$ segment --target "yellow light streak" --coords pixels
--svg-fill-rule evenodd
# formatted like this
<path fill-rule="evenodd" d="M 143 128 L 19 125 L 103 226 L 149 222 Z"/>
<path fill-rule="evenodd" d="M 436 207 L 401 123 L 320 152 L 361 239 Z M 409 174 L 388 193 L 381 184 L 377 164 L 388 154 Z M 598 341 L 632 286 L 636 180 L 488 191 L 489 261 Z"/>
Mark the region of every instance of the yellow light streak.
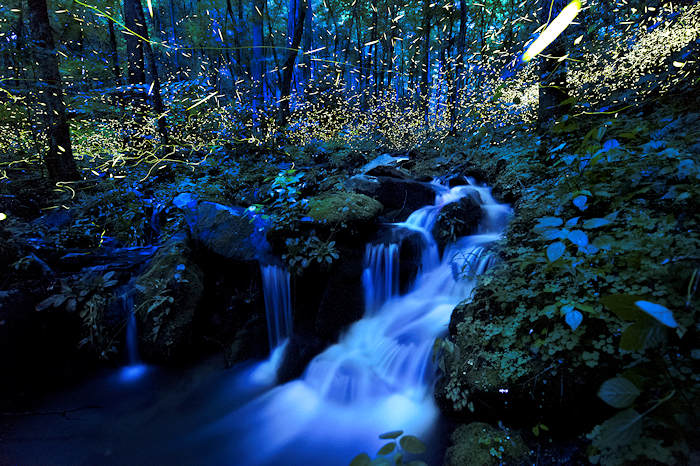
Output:
<path fill-rule="evenodd" d="M 561 34 L 575 18 L 581 10 L 582 6 L 581 0 L 572 0 L 562 11 L 545 29 L 542 33 L 527 49 L 522 58 L 523 62 L 527 62 L 539 54 Z"/>

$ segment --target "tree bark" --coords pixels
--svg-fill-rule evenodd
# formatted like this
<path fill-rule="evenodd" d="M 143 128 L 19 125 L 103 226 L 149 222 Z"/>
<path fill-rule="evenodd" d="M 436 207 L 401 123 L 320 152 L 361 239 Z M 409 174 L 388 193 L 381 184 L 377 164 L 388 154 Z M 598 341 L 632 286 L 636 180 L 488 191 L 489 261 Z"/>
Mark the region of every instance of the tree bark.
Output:
<path fill-rule="evenodd" d="M 568 97 L 566 85 L 567 74 L 565 62 L 558 62 L 557 58 L 566 55 L 566 43 L 564 38 L 560 36 L 549 45 L 545 54 L 554 58 L 548 58 L 540 54 L 539 71 L 540 84 L 539 88 L 538 129 L 543 132 L 551 121 L 557 119 L 565 114 L 567 110 L 562 104 Z M 562 10 L 566 5 L 566 0 L 540 0 L 540 8 L 538 12 L 539 20 L 543 24 L 553 20 Z"/>
<path fill-rule="evenodd" d="M 282 126 L 286 125 L 290 113 L 289 104 L 292 77 L 294 70 L 295 63 L 302 37 L 306 12 L 306 0 L 300 0 L 296 7 L 296 11 L 290 11 L 289 14 L 295 16 L 293 32 L 291 39 L 288 55 L 284 65 L 282 82 L 280 86 L 281 92 L 280 114 L 279 119 Z"/>
<path fill-rule="evenodd" d="M 126 31 L 126 42 L 128 65 L 127 83 L 131 85 L 145 84 L 146 80 L 145 74 L 144 51 L 144 47 L 142 37 L 146 37 L 147 32 L 144 20 L 136 19 L 143 16 L 141 0 L 124 0 L 123 4 L 125 25 L 129 31 Z"/>
<path fill-rule="evenodd" d="M 134 1 L 136 4 L 133 11 L 135 15 L 135 23 L 144 25 L 143 29 L 140 33 L 144 40 L 138 38 L 145 50 L 148 60 L 149 70 L 152 80 L 151 92 L 153 96 L 153 104 L 155 112 L 158 117 L 157 123 L 158 131 L 161 140 L 161 144 L 165 149 L 169 144 L 168 132 L 164 113 L 165 111 L 161 96 L 159 76 L 156 59 L 149 38 L 148 30 L 145 26 L 145 19 L 141 0 L 124 0 L 129 2 Z M 144 83 L 145 81 L 145 73 L 144 75 Z"/>
<path fill-rule="evenodd" d="M 252 40 L 253 50 L 253 57 L 251 65 L 252 77 L 254 89 L 253 96 L 254 111 L 256 112 L 262 108 L 264 104 L 264 76 L 266 71 L 263 37 L 264 15 L 266 0 L 254 0 L 253 7 L 251 10 Z"/>
<path fill-rule="evenodd" d="M 34 55 L 38 67 L 37 73 L 39 93 L 38 98 L 44 106 L 44 116 L 47 132 L 49 148 L 44 157 L 44 161 L 50 178 L 55 181 L 70 181 L 81 179 L 73 157 L 70 133 L 64 103 L 56 49 L 48 16 L 46 0 L 28 0 L 28 8 L 29 23 Z"/>
<path fill-rule="evenodd" d="M 423 7 L 423 18 L 422 22 L 423 40 L 423 51 L 421 75 L 420 92 L 421 106 L 425 122 L 427 125 L 430 105 L 429 87 L 430 71 L 430 44 L 432 11 L 431 4 L 431 0 L 424 0 Z"/>
<path fill-rule="evenodd" d="M 112 64 L 113 72 L 115 80 L 117 86 L 121 85 L 121 74 L 118 53 L 116 37 L 114 27 L 114 21 L 108 18 L 108 24 L 110 44 L 110 53 Z"/>

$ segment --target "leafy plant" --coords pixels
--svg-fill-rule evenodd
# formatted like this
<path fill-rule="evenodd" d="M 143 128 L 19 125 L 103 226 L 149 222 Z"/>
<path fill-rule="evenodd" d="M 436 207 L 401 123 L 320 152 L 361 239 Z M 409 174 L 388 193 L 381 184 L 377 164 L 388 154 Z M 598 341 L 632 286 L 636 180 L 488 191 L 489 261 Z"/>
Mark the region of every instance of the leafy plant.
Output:
<path fill-rule="evenodd" d="M 406 454 L 419 455 L 425 453 L 426 447 L 424 443 L 416 437 L 411 435 L 404 435 L 403 430 L 389 432 L 379 435 L 379 439 L 388 440 L 378 451 L 373 460 L 367 453 L 362 453 L 358 455 L 350 462 L 350 466 L 387 466 L 394 465 L 417 466 L 427 466 L 426 462 L 419 460 L 405 461 Z"/>

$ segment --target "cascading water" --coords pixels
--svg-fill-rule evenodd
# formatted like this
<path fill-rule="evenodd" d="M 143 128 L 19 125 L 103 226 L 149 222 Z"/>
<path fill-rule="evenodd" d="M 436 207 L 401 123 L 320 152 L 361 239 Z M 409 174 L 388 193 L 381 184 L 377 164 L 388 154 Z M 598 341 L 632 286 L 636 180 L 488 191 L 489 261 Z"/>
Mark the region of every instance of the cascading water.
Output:
<path fill-rule="evenodd" d="M 288 270 L 276 265 L 261 265 L 261 272 L 270 350 L 270 355 L 268 359 L 257 365 L 251 372 L 250 381 L 259 386 L 268 386 L 274 383 L 278 369 L 283 359 L 289 338 L 292 333 L 292 326 L 293 322 L 290 285 L 290 274 Z"/>
<path fill-rule="evenodd" d="M 371 314 L 375 312 L 389 299 L 398 294 L 399 282 L 398 278 L 399 272 L 399 245 L 394 243 L 387 244 L 381 243 L 379 244 L 368 244 L 366 248 L 364 260 L 365 265 L 363 272 L 362 280 L 365 293 L 365 314 Z"/>
<path fill-rule="evenodd" d="M 292 312 L 290 286 L 290 273 L 285 269 L 276 265 L 261 265 L 262 282 L 267 322 L 270 351 L 273 352 L 277 347 L 281 346 L 292 333 Z"/>
<path fill-rule="evenodd" d="M 420 269 L 411 290 L 403 296 L 398 295 L 398 244 L 369 245 L 366 249 L 364 278 L 367 308 L 364 318 L 352 325 L 340 341 L 314 358 L 301 378 L 273 389 L 211 425 L 203 435 L 210 437 L 230 436 L 233 443 L 231 452 L 240 464 L 255 465 L 305 464 L 347 464 L 354 455 L 363 451 L 373 453 L 381 444 L 376 435 L 386 431 L 399 430 L 424 436 L 435 424 L 439 414 L 431 393 L 434 371 L 430 357 L 435 338 L 445 334 L 454 307 L 471 293 L 477 275 L 487 268 L 492 259 L 486 246 L 500 237 L 510 209 L 493 201 L 489 189 L 471 184 L 450 189 L 442 187 L 435 204 L 420 209 L 394 228 L 407 228 L 419 232 L 424 240 Z M 442 207 L 467 195 L 478 196 L 486 215 L 478 234 L 462 238 L 446 248 L 440 261 L 437 245 L 430 232 Z"/>
<path fill-rule="evenodd" d="M 126 344 L 128 361 L 128 365 L 132 366 L 140 363 L 140 359 L 138 350 L 138 346 L 137 323 L 133 311 L 128 314 L 126 329 Z"/>

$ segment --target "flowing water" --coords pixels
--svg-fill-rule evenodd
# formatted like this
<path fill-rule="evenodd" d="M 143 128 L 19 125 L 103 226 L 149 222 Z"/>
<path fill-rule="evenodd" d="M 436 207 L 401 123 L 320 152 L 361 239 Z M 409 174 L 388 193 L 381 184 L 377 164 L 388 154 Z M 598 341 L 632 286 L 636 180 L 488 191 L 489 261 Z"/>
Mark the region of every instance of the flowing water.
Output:
<path fill-rule="evenodd" d="M 417 210 L 404 222 L 391 227 L 419 231 L 422 241 L 419 272 L 407 294 L 399 295 L 399 244 L 371 244 L 366 247 L 364 275 L 366 310 L 364 318 L 350 326 L 338 342 L 313 359 L 300 379 L 274 387 L 275 375 L 291 332 L 292 315 L 288 272 L 277 266 L 261 266 L 271 351 L 268 361 L 239 365 L 235 370 L 222 372 L 212 362 L 185 372 L 153 368 L 140 379 L 127 384 L 122 377 L 109 374 L 57 399 L 56 406 L 86 406 L 73 416 L 29 419 L 14 426 L 11 434 L 5 437 L 10 449 L 3 452 L 9 458 L 35 464 L 226 464 L 249 465 L 347 465 L 356 454 L 364 451 L 373 456 L 383 443 L 376 436 L 389 430 L 402 430 L 431 442 L 439 415 L 432 393 L 435 372 L 431 357 L 434 340 L 446 333 L 453 307 L 470 295 L 475 279 L 492 261 L 487 246 L 499 237 L 510 211 L 507 206 L 496 204 L 487 188 L 471 185 L 451 189 L 441 188 L 434 205 Z M 440 255 L 430 232 L 442 206 L 468 195 L 478 197 L 485 215 L 477 234 L 459 239 Z M 127 341 L 135 341 L 135 321 L 129 321 Z"/>
<path fill-rule="evenodd" d="M 300 379 L 278 386 L 212 424 L 201 434 L 208 439 L 231 435 L 231 451 L 244 464 L 274 465 L 283 464 L 347 465 L 354 455 L 363 451 L 373 454 L 383 443 L 376 437 L 385 431 L 400 430 L 426 437 L 439 416 L 432 394 L 434 371 L 431 355 L 435 339 L 445 333 L 454 307 L 470 295 L 476 276 L 487 268 L 492 259 L 485 246 L 498 239 L 509 214 L 509 207 L 495 203 L 487 188 L 471 185 L 448 189 L 443 188 L 434 205 L 422 208 L 393 228 L 407 228 L 420 233 L 423 240 L 420 269 L 414 284 L 407 294 L 398 296 L 399 244 L 367 245 L 363 278 L 367 305 L 365 317 L 351 326 L 338 342 L 313 359 Z M 441 260 L 431 231 L 442 206 L 468 195 L 478 196 L 486 213 L 478 234 L 463 238 L 446 248 Z"/>

